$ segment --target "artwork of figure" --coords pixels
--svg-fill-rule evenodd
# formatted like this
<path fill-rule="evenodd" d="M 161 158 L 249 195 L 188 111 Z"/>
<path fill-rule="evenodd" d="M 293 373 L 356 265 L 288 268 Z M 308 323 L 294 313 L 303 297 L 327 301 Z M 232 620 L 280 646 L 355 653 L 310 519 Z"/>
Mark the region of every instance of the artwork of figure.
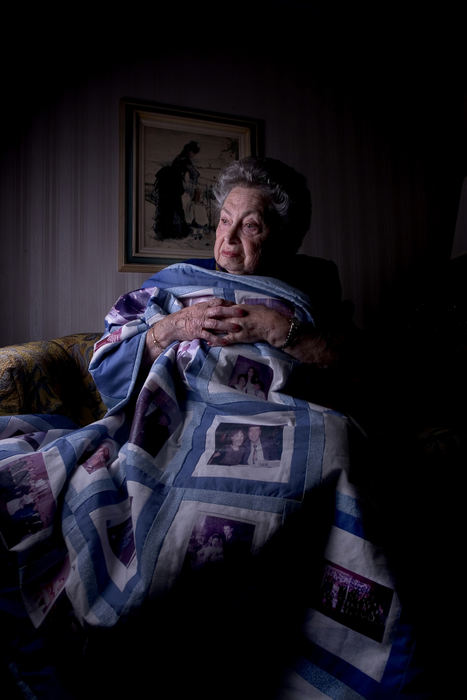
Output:
<path fill-rule="evenodd" d="M 191 141 L 186 144 L 170 165 L 165 165 L 156 172 L 151 200 L 155 205 L 155 213 L 153 227 L 155 237 L 159 240 L 170 238 L 178 239 L 187 237 L 194 228 L 199 228 L 200 224 L 196 223 L 195 204 L 198 194 L 197 184 L 200 174 L 192 160 L 201 149 L 196 141 Z"/>

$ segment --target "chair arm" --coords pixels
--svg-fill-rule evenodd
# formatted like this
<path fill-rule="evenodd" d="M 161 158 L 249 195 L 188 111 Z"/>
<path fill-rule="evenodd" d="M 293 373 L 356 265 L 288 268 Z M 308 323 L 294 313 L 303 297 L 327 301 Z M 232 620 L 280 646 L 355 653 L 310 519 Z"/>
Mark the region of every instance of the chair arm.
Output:
<path fill-rule="evenodd" d="M 80 333 L 48 341 L 36 341 L 0 348 L 0 415 L 43 413 L 65 415 L 80 425 L 84 425 L 100 418 L 105 414 L 106 410 L 99 393 L 89 372 L 88 367 L 94 344 L 102 335 L 97 333 L 86 334 Z"/>

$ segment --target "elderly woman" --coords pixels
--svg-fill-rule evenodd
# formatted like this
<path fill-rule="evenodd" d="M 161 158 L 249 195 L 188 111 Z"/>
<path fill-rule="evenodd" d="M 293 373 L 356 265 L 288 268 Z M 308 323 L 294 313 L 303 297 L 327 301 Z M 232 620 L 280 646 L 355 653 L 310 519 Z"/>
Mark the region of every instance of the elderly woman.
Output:
<path fill-rule="evenodd" d="M 352 471 L 358 444 L 355 423 L 317 400 L 315 380 L 305 383 L 302 398 L 289 381 L 296 370 L 334 365 L 338 360 L 342 322 L 339 285 L 334 264 L 296 254 L 310 219 L 310 196 L 302 177 L 279 161 L 248 159 L 230 164 L 219 179 L 215 192 L 220 211 L 213 259 L 168 265 L 138 289 L 118 299 L 106 317 L 106 331 L 95 347 L 90 369 L 109 411 L 102 419 L 80 429 L 55 416 L 19 416 L 0 421 L 1 540 L 18 561 L 21 590 L 17 609 L 39 627 L 65 591 L 75 618 L 86 628 L 111 628 L 126 620 L 112 644 L 97 637 L 87 643 L 93 690 L 117 697 L 141 696 L 184 697 L 200 692 L 204 698 L 255 697 L 297 697 L 272 693 L 272 686 L 288 679 L 303 698 L 352 694 L 367 698 L 393 697 L 414 655 L 408 624 L 399 626 L 401 608 L 394 590 L 394 578 L 381 551 L 367 535 Z M 255 431 L 281 436 L 280 449 L 267 468 L 227 469 L 211 457 L 220 425 L 226 432 L 246 425 Z M 245 556 L 221 569 L 183 579 L 193 534 L 203 530 L 208 520 L 217 533 L 228 523 L 245 534 Z M 319 607 L 324 555 L 330 578 L 343 579 L 348 591 L 365 588 L 367 600 L 380 606 L 383 618 L 373 623 L 339 611 L 328 625 L 322 620 L 330 611 Z M 231 386 L 240 369 L 252 365 L 268 382 L 267 398 L 248 393 Z M 206 649 L 218 652 L 219 674 L 199 674 Z M 18 514 L 17 495 L 27 495 L 30 508 Z M 10 598 L 10 576 L 0 600 L 4 610 Z M 113 671 L 119 658 L 125 658 L 125 668 Z M 80 697 L 92 686 L 85 679 Z"/>
<path fill-rule="evenodd" d="M 332 262 L 296 254 L 310 223 L 311 199 L 304 178 L 284 163 L 270 158 L 261 159 L 250 157 L 228 165 L 220 175 L 214 193 L 219 212 L 219 218 L 214 249 L 214 260 L 189 260 L 200 266 L 223 271 L 235 275 L 262 275 L 278 278 L 297 287 L 310 296 L 316 324 L 301 325 L 296 319 L 264 305 L 236 304 L 216 298 L 183 309 L 152 325 L 146 339 L 147 357 L 153 360 L 168 346 L 175 341 L 202 339 L 212 346 L 224 346 L 239 343 L 266 342 L 275 347 L 283 349 L 300 361 L 325 366 L 337 362 L 336 338 L 342 324 L 340 301 L 340 287 L 336 268 Z M 157 284 L 157 274 L 144 285 Z"/>

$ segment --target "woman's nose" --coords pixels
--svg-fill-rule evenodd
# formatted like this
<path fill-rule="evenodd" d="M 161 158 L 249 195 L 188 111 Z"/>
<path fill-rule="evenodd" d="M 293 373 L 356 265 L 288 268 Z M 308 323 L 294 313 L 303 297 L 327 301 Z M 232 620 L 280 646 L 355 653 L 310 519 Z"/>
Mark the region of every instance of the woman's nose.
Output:
<path fill-rule="evenodd" d="M 237 224 L 233 223 L 228 226 L 228 227 L 225 233 L 225 237 L 228 242 L 235 242 L 237 241 L 239 237 L 238 232 L 239 234 L 239 228 Z"/>

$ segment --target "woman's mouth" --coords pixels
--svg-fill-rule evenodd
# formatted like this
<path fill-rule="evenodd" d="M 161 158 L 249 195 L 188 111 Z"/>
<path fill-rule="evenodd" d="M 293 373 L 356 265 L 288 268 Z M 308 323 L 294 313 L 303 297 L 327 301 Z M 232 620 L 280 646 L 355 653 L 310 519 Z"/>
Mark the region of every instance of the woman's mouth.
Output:
<path fill-rule="evenodd" d="M 223 250 L 222 252 L 222 256 L 234 258 L 232 257 L 237 257 L 240 255 L 240 251 L 229 251 Z"/>

